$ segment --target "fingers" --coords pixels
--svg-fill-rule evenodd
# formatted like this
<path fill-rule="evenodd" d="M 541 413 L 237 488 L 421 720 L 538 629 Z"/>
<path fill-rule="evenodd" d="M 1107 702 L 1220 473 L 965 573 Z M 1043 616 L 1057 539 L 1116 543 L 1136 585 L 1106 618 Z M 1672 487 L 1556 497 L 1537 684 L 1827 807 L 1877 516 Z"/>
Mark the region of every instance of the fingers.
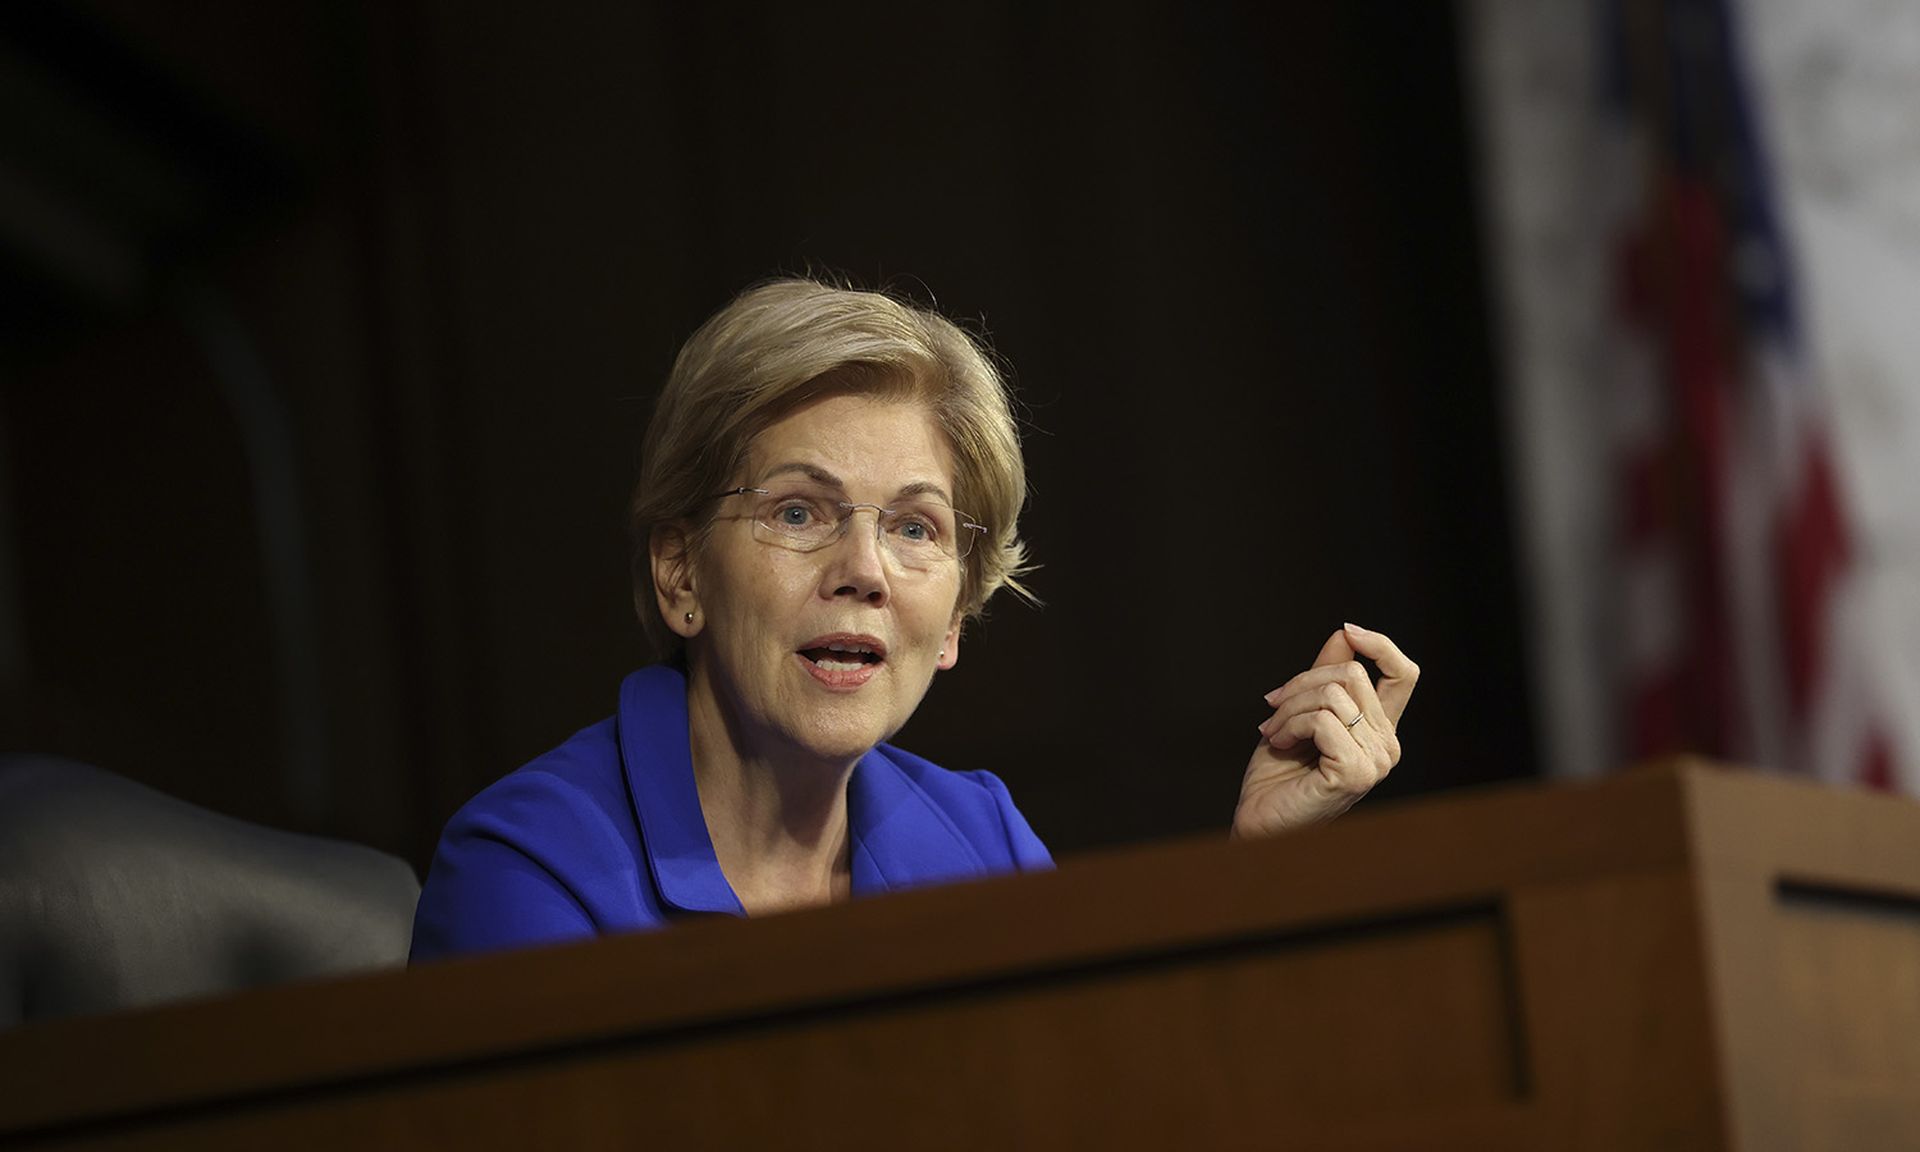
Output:
<path fill-rule="evenodd" d="M 1298 675 L 1264 697 L 1271 707 L 1292 694 L 1332 681 L 1344 684 L 1373 726 L 1385 732 L 1395 732 L 1418 680 L 1419 668 L 1386 635 L 1348 624 L 1328 638 L 1311 669 Z M 1383 675 L 1377 685 L 1354 657 L 1363 656 L 1374 661 Z"/>
<path fill-rule="evenodd" d="M 1380 707 L 1369 691 L 1365 702 L 1357 702 L 1346 683 L 1328 682 L 1301 690 L 1281 700 L 1273 716 L 1259 726 L 1260 733 L 1276 751 L 1288 751 L 1306 738 L 1292 722 L 1300 716 L 1318 713 L 1331 717 L 1353 742 L 1381 767 L 1381 775 L 1399 762 L 1401 745 L 1391 725 L 1380 719 Z"/>
<path fill-rule="evenodd" d="M 1344 626 L 1343 632 L 1356 652 L 1374 661 L 1383 675 L 1376 688 L 1377 696 L 1390 722 L 1396 726 L 1405 711 L 1419 676 L 1419 667 L 1402 652 L 1388 636 L 1349 623 Z"/>
<path fill-rule="evenodd" d="M 1383 747 L 1370 747 L 1328 709 L 1316 709 L 1296 714 L 1284 721 L 1271 739 L 1276 744 L 1283 738 L 1292 743 L 1311 742 L 1318 753 L 1317 768 L 1332 795 L 1353 798 L 1363 795 L 1390 772 L 1397 757 L 1389 757 Z"/>
<path fill-rule="evenodd" d="M 1343 728 L 1350 730 L 1354 727 L 1353 721 L 1364 716 L 1364 710 L 1355 700 L 1345 685 L 1336 681 L 1330 681 L 1302 689 L 1280 700 L 1272 717 L 1259 726 L 1259 731 L 1281 751 L 1298 742 L 1298 737 L 1286 735 L 1285 729 L 1289 721 L 1298 716 L 1316 711 L 1328 712 Z"/>
<path fill-rule="evenodd" d="M 1318 666 L 1300 674 L 1266 697 L 1268 703 L 1278 711 L 1289 699 L 1318 692 L 1328 685 L 1339 685 L 1358 708 L 1339 709 L 1336 713 L 1342 721 L 1350 721 L 1358 714 L 1364 714 L 1373 727 L 1384 732 L 1395 731 L 1395 723 L 1376 695 L 1375 687 L 1367 670 L 1355 660 L 1350 659 L 1337 663 Z"/>

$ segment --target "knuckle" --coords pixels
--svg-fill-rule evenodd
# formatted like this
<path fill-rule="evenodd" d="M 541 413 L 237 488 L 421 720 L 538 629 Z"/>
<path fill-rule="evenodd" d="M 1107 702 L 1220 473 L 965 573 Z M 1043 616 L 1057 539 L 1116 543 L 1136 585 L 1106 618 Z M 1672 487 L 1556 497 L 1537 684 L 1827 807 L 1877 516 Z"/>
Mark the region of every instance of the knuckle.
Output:
<path fill-rule="evenodd" d="M 1356 661 L 1347 661 L 1341 667 L 1342 676 L 1350 683 L 1356 683 L 1367 679 L 1367 672 L 1363 665 Z"/>
<path fill-rule="evenodd" d="M 1409 660 L 1406 666 L 1406 672 L 1404 678 L 1410 681 L 1417 681 L 1420 674 L 1420 669 L 1416 662 Z"/>

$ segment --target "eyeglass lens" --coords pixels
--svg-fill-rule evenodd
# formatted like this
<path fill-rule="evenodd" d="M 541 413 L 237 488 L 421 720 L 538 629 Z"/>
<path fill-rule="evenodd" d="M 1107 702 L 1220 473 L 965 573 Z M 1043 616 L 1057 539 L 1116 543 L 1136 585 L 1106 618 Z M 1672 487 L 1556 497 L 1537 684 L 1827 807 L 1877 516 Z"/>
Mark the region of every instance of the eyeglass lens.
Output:
<path fill-rule="evenodd" d="M 822 486 L 787 483 L 760 497 L 753 519 L 763 538 L 796 550 L 808 551 L 825 546 L 841 536 L 859 509 L 875 510 L 879 539 L 899 561 L 917 568 L 965 556 L 977 529 L 965 525 L 966 518 L 939 499 L 925 496 L 899 500 L 885 507 L 847 502 L 842 492 Z"/>

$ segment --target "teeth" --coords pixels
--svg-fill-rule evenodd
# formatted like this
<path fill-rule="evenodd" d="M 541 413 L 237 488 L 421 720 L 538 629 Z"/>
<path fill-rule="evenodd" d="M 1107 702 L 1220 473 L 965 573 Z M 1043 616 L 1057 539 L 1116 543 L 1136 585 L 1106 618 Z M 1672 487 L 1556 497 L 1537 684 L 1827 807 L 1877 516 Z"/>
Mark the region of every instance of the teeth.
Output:
<path fill-rule="evenodd" d="M 831 671 L 852 671 L 864 668 L 868 666 L 863 662 L 856 661 L 852 662 L 847 662 L 828 660 L 817 661 L 817 666 L 823 669 Z"/>
<path fill-rule="evenodd" d="M 862 645 L 839 643 L 830 643 L 827 647 L 830 651 L 848 652 L 871 653 L 872 649 Z"/>

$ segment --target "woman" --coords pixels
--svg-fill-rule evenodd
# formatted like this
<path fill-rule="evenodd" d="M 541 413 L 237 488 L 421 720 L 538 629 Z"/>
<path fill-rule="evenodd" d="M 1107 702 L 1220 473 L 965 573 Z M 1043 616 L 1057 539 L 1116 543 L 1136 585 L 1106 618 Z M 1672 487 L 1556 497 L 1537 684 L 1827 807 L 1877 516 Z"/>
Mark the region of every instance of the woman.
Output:
<path fill-rule="evenodd" d="M 979 346 L 944 318 L 887 297 L 791 279 L 751 288 L 714 316 L 681 349 L 649 427 L 630 517 L 636 608 L 666 662 L 634 673 L 622 684 L 617 713 L 486 789 L 450 821 L 431 867 L 417 914 L 413 959 L 656 927 L 693 913 L 757 915 L 931 883 L 1051 866 L 1049 855 L 993 774 L 949 772 L 883 742 L 912 716 L 936 674 L 956 665 L 964 627 L 1002 587 L 1023 596 L 1024 549 L 1015 526 L 1025 494 L 1024 468 L 1005 385 Z M 1399 761 L 1395 729 L 1418 673 L 1387 637 L 1348 625 L 1328 639 L 1313 667 L 1274 691 L 1233 820 L 1234 835 L 1264 835 L 1338 815 Z M 1372 658 L 1384 674 L 1377 687 L 1354 657 Z"/>

